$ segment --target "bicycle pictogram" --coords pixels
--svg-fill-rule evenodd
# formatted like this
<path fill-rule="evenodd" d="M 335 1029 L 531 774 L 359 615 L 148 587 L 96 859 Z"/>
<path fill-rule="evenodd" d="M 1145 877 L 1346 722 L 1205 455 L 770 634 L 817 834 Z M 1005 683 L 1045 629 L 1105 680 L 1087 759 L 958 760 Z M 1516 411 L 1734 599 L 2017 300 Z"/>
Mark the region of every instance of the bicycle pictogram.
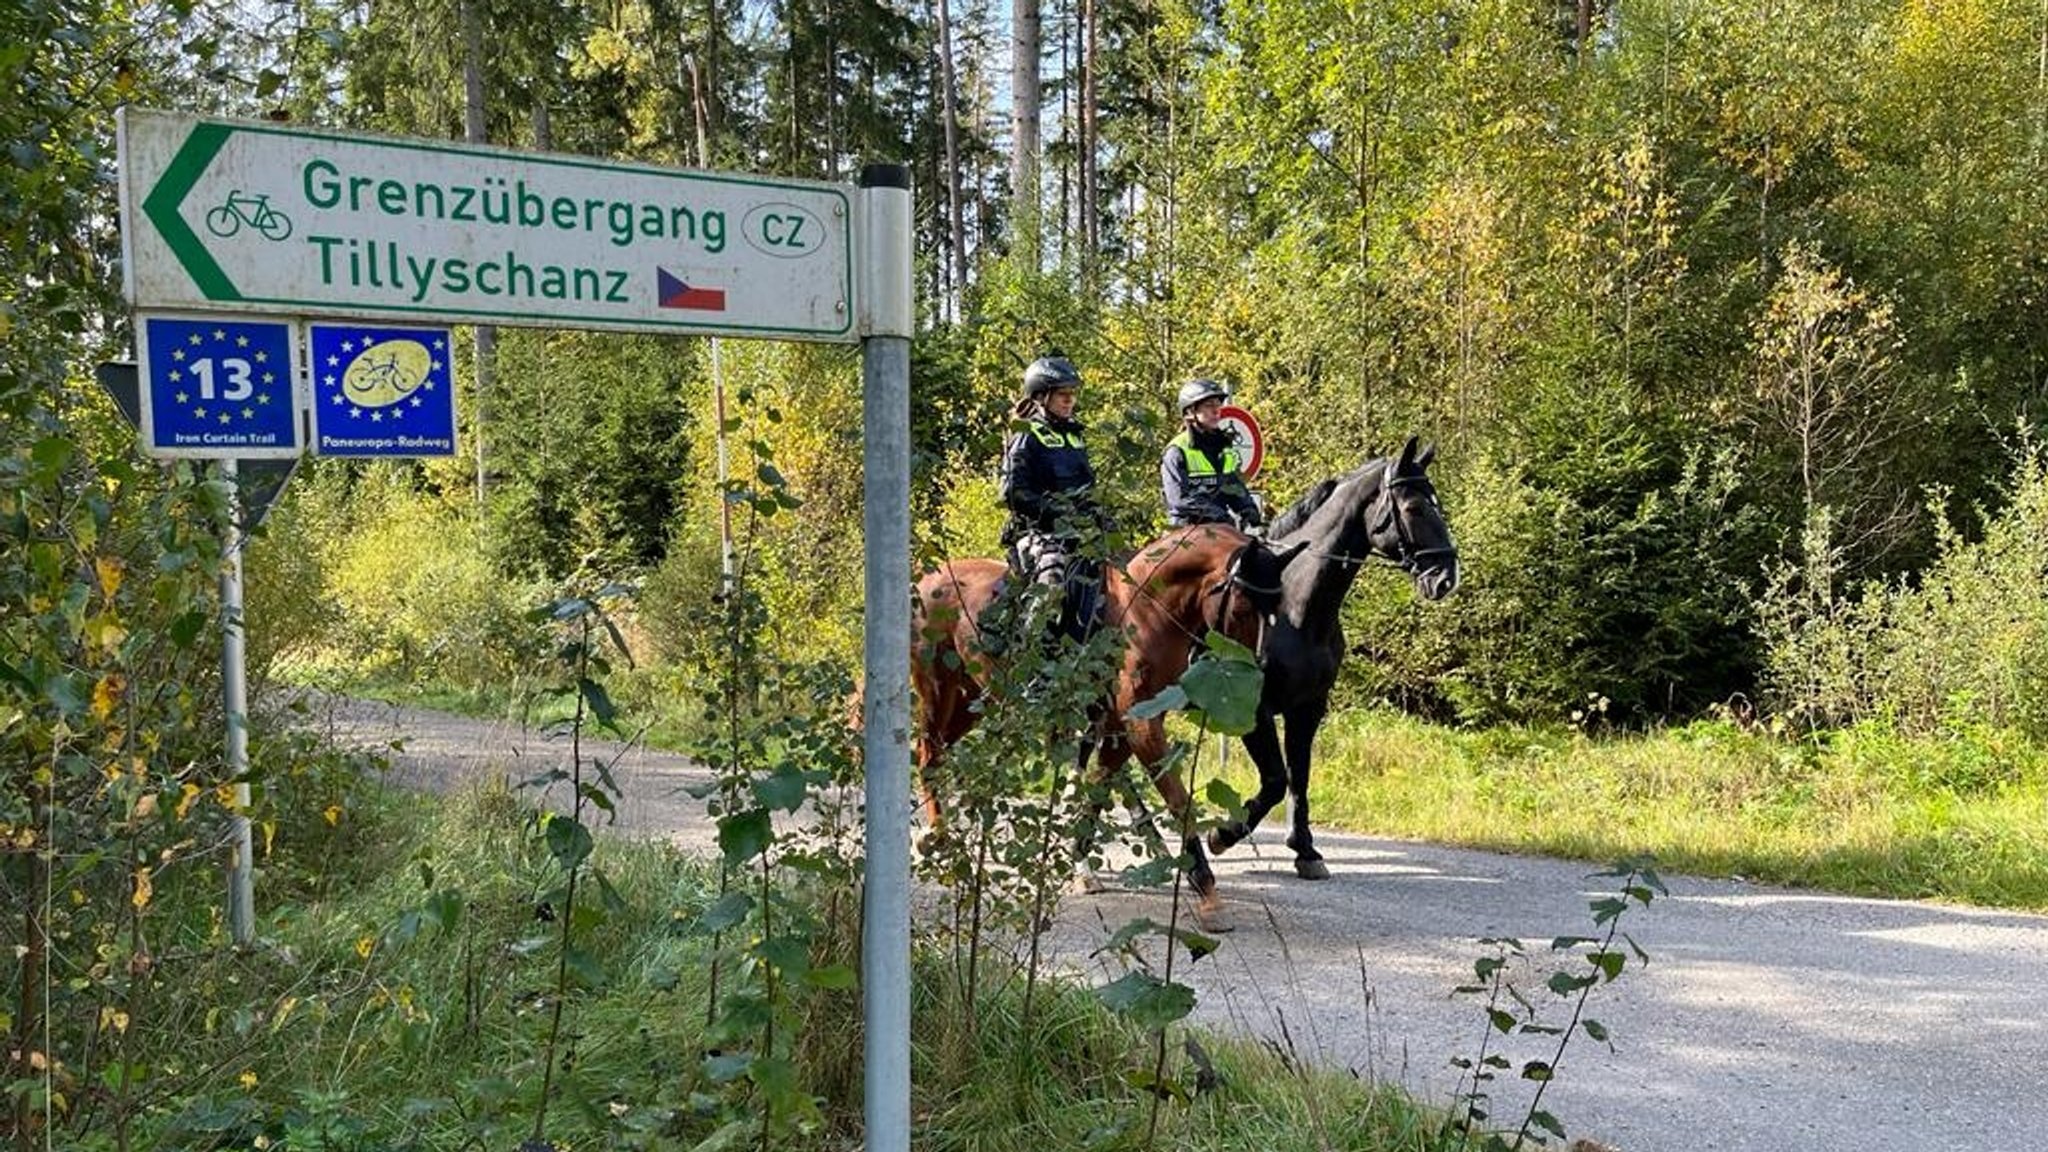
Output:
<path fill-rule="evenodd" d="M 268 194 L 248 194 L 230 190 L 225 202 L 210 210 L 205 217 L 206 226 L 214 235 L 224 238 L 234 236 L 245 224 L 270 240 L 281 241 L 290 235 L 292 227 L 290 219 L 269 204 Z"/>
<path fill-rule="evenodd" d="M 394 353 L 380 360 L 364 356 L 358 389 L 366 392 L 378 389 L 385 389 L 401 395 L 410 392 L 420 383 L 408 378 L 399 365 L 397 357 Z"/>

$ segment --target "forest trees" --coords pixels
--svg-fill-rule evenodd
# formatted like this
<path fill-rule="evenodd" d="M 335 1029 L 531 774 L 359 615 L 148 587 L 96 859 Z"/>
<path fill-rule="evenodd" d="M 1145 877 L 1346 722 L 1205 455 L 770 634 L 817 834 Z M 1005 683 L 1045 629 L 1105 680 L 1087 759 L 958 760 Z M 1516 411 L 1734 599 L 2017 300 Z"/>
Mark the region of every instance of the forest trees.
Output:
<path fill-rule="evenodd" d="M 493 144 L 842 180 L 864 159 L 905 159 L 915 172 L 923 327 L 918 344 L 919 523 L 927 548 L 988 548 L 988 475 L 1020 364 L 1054 346 L 1082 358 L 1108 493 L 1138 537 L 1153 529 L 1153 449 L 1178 377 L 1221 374 L 1265 423 L 1276 502 L 1416 432 L 1440 441 L 1453 520 L 1489 549 L 1455 608 L 1371 623 L 1415 681 L 1490 685 L 1456 705 L 1470 719 L 1554 716 L 1587 691 L 1675 713 L 1751 683 L 1759 666 L 1746 605 L 1825 505 L 1854 578 L 1909 572 L 1934 555 L 1922 493 L 1937 484 L 1953 509 L 2006 492 L 2007 444 L 2048 406 L 2048 12 L 2032 0 L 1780 2 L 1437 0 L 1032 0 L 623 0 L 393 0 L 371 6 L 311 0 L 259 22 L 246 6 L 175 6 L 189 105 L 371 130 L 455 137 L 466 131 L 462 16 L 478 27 L 483 135 Z M 648 569 L 699 562 L 716 518 L 702 401 L 710 358 L 698 342 L 507 331 L 499 344 L 486 539 L 507 579 L 556 578 L 594 554 Z M 784 458 L 812 516 L 852 513 L 851 361 L 779 351 L 733 359 L 756 406 L 736 418 Z M 791 604 L 852 620 L 857 540 L 788 528 Z M 68 244 L 86 282 L 104 285 L 115 242 L 91 157 L 62 176 Z M 409 472 L 423 499 L 473 499 L 453 468 Z M 86 337 L 60 332 L 38 346 L 80 361 Z M 1687 581 L 1685 559 L 1709 551 L 1713 581 Z M 95 98 L 118 99 L 135 73 L 115 69 Z M 1655 640 L 1615 634 L 1649 620 Z M 91 8 L 109 30 L 130 17 Z"/>

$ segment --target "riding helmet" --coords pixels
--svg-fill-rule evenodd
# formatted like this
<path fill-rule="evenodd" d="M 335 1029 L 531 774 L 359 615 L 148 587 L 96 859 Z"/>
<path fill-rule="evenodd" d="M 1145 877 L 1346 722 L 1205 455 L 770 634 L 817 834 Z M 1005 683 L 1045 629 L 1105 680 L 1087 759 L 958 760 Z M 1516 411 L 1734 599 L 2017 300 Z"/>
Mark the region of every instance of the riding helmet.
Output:
<path fill-rule="evenodd" d="M 1026 369 L 1024 375 L 1024 391 L 1027 398 L 1038 399 L 1060 388 L 1076 388 L 1082 383 L 1078 371 L 1070 360 L 1059 356 L 1049 356 L 1034 360 Z"/>
<path fill-rule="evenodd" d="M 1226 386 L 1212 379 L 1198 378 L 1183 384 L 1178 392 L 1178 408 L 1184 414 L 1197 405 L 1211 398 L 1228 400 L 1230 395 Z"/>

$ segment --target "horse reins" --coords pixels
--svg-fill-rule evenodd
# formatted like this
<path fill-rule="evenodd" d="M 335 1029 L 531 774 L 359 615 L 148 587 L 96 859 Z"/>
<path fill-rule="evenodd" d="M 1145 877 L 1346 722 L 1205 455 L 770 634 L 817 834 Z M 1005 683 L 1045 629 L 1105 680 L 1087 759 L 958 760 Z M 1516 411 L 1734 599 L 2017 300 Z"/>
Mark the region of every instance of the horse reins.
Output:
<path fill-rule="evenodd" d="M 1317 556 L 1355 567 L 1370 562 L 1396 567 L 1405 573 L 1412 574 L 1422 567 L 1425 560 L 1443 556 L 1456 558 L 1455 546 L 1416 548 L 1406 521 L 1392 504 L 1394 489 L 1429 483 L 1424 475 L 1387 477 L 1383 475 L 1380 485 L 1380 494 L 1374 498 L 1374 505 L 1386 505 L 1385 514 L 1372 516 L 1382 526 L 1390 523 L 1394 530 L 1397 548 L 1396 554 L 1391 557 L 1373 549 L 1362 557 L 1340 552 L 1310 549 Z M 1384 531 L 1383 526 L 1369 531 Z"/>
<path fill-rule="evenodd" d="M 1210 626 L 1210 631 L 1227 631 L 1231 601 L 1234 590 L 1241 587 L 1251 593 L 1277 597 L 1285 591 L 1283 585 L 1262 586 L 1251 583 L 1242 573 L 1243 561 L 1255 544 L 1247 544 L 1234 555 L 1224 579 L 1204 595 L 1220 597 L 1215 621 Z M 1277 609 L 1273 612 L 1256 612 L 1257 630 L 1253 650 L 1258 664 L 1263 668 L 1268 630 Z"/>

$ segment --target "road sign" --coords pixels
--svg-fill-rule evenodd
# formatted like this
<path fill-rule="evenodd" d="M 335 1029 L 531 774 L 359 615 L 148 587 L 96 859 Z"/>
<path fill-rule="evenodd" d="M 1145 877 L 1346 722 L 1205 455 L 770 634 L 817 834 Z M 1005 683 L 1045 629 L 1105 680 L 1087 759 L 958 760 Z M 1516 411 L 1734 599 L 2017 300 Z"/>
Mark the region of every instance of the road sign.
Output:
<path fill-rule="evenodd" d="M 252 311 L 406 321 L 665 331 L 848 342 L 857 341 L 850 190 L 832 184 L 683 170 L 425 140 L 318 131 L 286 125 L 123 109 L 118 123 L 125 288 L 133 307 Z"/>
<path fill-rule="evenodd" d="M 298 349 L 292 322 L 221 316 L 174 316 L 139 315 L 137 324 L 142 446 L 147 454 L 162 457 L 242 458 L 291 458 L 302 453 L 297 393 Z"/>
<path fill-rule="evenodd" d="M 455 451 L 455 411 L 449 330 L 310 323 L 308 341 L 311 369 L 312 449 L 317 455 L 362 457 L 451 456 Z"/>
<path fill-rule="evenodd" d="M 1220 426 L 1229 429 L 1238 441 L 1246 460 L 1242 473 L 1247 480 L 1256 477 L 1263 464 L 1264 452 L 1262 432 L 1255 418 L 1244 408 L 1234 405 L 1225 405 L 1220 410 Z"/>

